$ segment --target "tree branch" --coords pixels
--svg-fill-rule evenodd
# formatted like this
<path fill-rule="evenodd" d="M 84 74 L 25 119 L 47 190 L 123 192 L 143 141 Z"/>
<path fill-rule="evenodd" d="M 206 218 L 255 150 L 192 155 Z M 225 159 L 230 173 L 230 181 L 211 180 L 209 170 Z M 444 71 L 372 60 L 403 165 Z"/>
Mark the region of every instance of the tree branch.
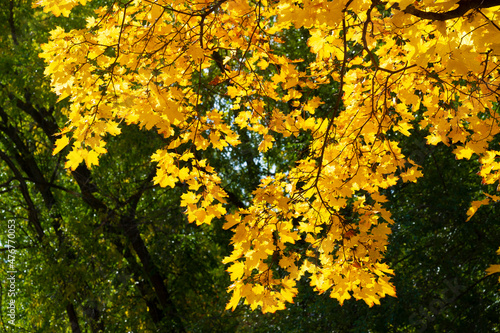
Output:
<path fill-rule="evenodd" d="M 173 302 L 169 292 L 159 268 L 155 263 L 141 235 L 136 221 L 133 216 L 123 216 L 120 221 L 120 226 L 124 232 L 124 234 L 130 242 L 142 265 L 144 274 L 150 282 L 163 311 L 168 317 L 171 322 L 175 327 L 171 327 L 171 331 L 180 332 L 185 332 L 181 318 L 174 303 Z"/>
<path fill-rule="evenodd" d="M 489 7 L 500 6 L 500 0 L 462 0 L 458 2 L 458 7 L 450 11 L 438 13 L 436 12 L 428 12 L 418 9 L 411 5 L 402 10 L 404 13 L 413 15 L 423 19 L 441 21 L 452 19 L 464 16 L 468 11 L 476 9 L 489 8 Z M 393 8 L 401 10 L 397 4 Z"/>
<path fill-rule="evenodd" d="M 9 16 L 8 21 L 10 29 L 11 35 L 14 45 L 16 45 L 17 47 L 18 43 L 17 34 L 14 21 L 14 0 L 10 0 L 9 3 Z"/>
<path fill-rule="evenodd" d="M 43 240 L 45 234 L 40 222 L 37 209 L 34 203 L 31 198 L 28 187 L 21 173 L 14 163 L 7 154 L 0 150 L 0 158 L 7 164 L 10 169 L 14 174 L 19 183 L 21 192 L 26 203 L 28 207 L 28 219 L 31 224 L 34 228 L 37 234 L 39 241 Z"/>

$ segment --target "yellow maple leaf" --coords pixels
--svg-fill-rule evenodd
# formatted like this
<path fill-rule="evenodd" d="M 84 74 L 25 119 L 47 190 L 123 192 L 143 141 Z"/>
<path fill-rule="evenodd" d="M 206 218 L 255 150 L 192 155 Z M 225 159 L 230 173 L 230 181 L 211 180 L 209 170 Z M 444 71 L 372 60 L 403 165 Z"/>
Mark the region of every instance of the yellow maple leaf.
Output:
<path fill-rule="evenodd" d="M 456 155 L 457 159 L 470 159 L 472 155 L 474 152 L 474 150 L 467 146 L 463 147 L 458 147 L 452 152 Z"/>
<path fill-rule="evenodd" d="M 91 150 L 86 155 L 84 159 L 86 164 L 89 169 L 93 166 L 91 165 L 99 165 L 99 157 L 98 153 L 93 150 Z"/>
<path fill-rule="evenodd" d="M 245 263 L 241 261 L 237 261 L 227 268 L 227 270 L 231 276 L 231 280 L 235 281 L 236 280 L 240 279 L 244 274 L 245 268 Z"/>
<path fill-rule="evenodd" d="M 235 225 L 241 222 L 241 217 L 239 213 L 234 213 L 236 214 L 230 214 L 226 216 L 226 221 L 228 221 L 224 224 L 223 228 L 227 230 L 228 229 L 232 228 Z"/>
<path fill-rule="evenodd" d="M 273 136 L 265 134 L 264 139 L 261 143 L 258 148 L 260 152 L 265 152 L 272 148 L 273 144 L 273 143 L 275 140 Z"/>
<path fill-rule="evenodd" d="M 230 310 L 234 311 L 238 305 L 241 298 L 240 285 L 241 284 L 233 284 L 233 288 L 231 288 L 229 289 L 233 291 L 233 293 L 230 300 L 227 304 L 225 309 L 227 310 L 232 309 Z"/>
<path fill-rule="evenodd" d="M 75 170 L 84 159 L 83 154 L 87 151 L 85 151 L 74 149 L 67 155 L 67 160 L 65 164 L 65 167 L 71 170 Z"/>
<path fill-rule="evenodd" d="M 65 147 L 69 144 L 69 138 L 65 135 L 64 134 L 61 138 L 57 139 L 55 143 L 55 147 L 52 153 L 52 155 L 56 155 L 58 153 Z"/>
<path fill-rule="evenodd" d="M 406 122 L 399 122 L 397 127 L 396 128 L 397 130 L 406 136 L 410 136 L 412 134 L 408 131 L 411 129 L 413 129 L 413 126 Z"/>
<path fill-rule="evenodd" d="M 195 193 L 190 191 L 181 195 L 181 206 L 186 206 L 190 204 L 194 204 L 198 202 L 200 198 L 200 195 L 198 195 Z"/>

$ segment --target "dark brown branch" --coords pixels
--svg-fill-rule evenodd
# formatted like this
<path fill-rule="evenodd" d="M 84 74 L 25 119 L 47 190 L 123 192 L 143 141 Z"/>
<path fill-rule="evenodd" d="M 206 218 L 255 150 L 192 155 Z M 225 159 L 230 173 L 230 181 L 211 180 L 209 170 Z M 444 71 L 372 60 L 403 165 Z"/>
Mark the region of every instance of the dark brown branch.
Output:
<path fill-rule="evenodd" d="M 85 164 L 80 164 L 75 170 L 71 172 L 73 177 L 76 181 L 79 187 L 81 192 L 82 198 L 87 204 L 97 211 L 101 210 L 106 211 L 107 207 L 103 202 L 103 201 L 95 197 L 93 193 L 98 191 L 96 184 L 92 180 L 92 176 L 90 171 Z"/>
<path fill-rule="evenodd" d="M 158 296 L 158 302 L 150 300 L 146 300 L 148 307 L 155 323 L 159 323 L 165 316 L 170 316 L 170 319 L 177 323 L 179 331 L 183 331 L 182 324 L 161 276 L 148 251 L 137 228 L 137 224 L 134 221 L 132 224 L 126 223 L 126 233 L 140 259 L 143 264 L 144 270 L 141 270 L 151 282 L 153 289 Z M 108 218 L 114 214 L 104 202 L 93 194 L 98 192 L 98 187 L 94 182 L 90 171 L 85 164 L 80 164 L 72 173 L 73 178 L 75 179 L 80 189 L 82 199 L 93 209 L 97 211 L 107 212 Z M 40 126 L 44 132 L 50 139 L 53 144 L 55 140 L 54 135 L 60 131 L 58 126 L 54 118 L 51 113 L 44 110 L 38 110 L 31 104 L 29 100 L 25 102 L 17 98 L 17 106 L 31 116 Z M 137 205 L 147 187 L 151 182 L 155 173 L 155 169 L 153 169 L 135 194 L 131 196 L 127 202 L 134 216 Z M 80 330 L 74 309 L 70 303 L 67 311 L 74 332 L 79 332 Z M 39 178 L 40 185 L 51 185 Z M 137 275 L 137 279 L 140 280 L 138 270 L 133 270 Z M 142 290 L 145 296 L 150 291 Z M 141 286 L 143 290 L 146 286 Z M 5 113 L 3 116 L 8 117 Z"/>
<path fill-rule="evenodd" d="M 31 198 L 28 187 L 20 171 L 15 164 L 10 158 L 7 154 L 0 150 L 0 158 L 7 164 L 10 169 L 14 174 L 20 185 L 21 194 L 22 194 L 25 201 L 28 206 L 28 219 L 30 223 L 34 228 L 40 241 L 44 238 L 45 235 L 38 216 L 38 211 L 34 203 Z"/>
<path fill-rule="evenodd" d="M 204 22 L 207 16 L 213 12 L 220 7 L 223 3 L 227 1 L 228 0 L 221 0 L 213 4 L 213 6 L 207 8 L 207 9 L 204 13 L 199 16 L 201 16 L 200 25 L 199 23 L 200 31 L 200 45 L 202 49 L 204 48 L 203 43 L 203 34 L 204 34 L 203 30 L 204 26 Z"/>
<path fill-rule="evenodd" d="M 145 191 L 151 188 L 152 181 L 154 177 L 156 174 L 156 168 L 152 167 L 147 177 L 142 181 L 142 185 L 140 187 L 137 191 L 137 192 L 130 196 L 128 200 L 127 199 L 127 204 L 130 204 L 129 213 L 135 215 L 135 212 L 137 208 L 138 203 Z"/>
<path fill-rule="evenodd" d="M 44 110 L 38 110 L 30 103 L 28 95 L 26 98 L 26 102 L 12 95 L 11 98 L 15 98 L 17 107 L 19 108 L 28 114 L 37 122 L 49 139 L 53 145 L 55 142 L 55 136 L 60 130 L 55 119 L 51 113 L 51 112 Z M 80 189 L 83 200 L 93 208 L 97 210 L 104 210 L 107 208 L 102 201 L 96 198 L 93 194 L 98 190 L 96 185 L 92 181 L 90 170 L 82 163 L 76 170 L 72 171 L 72 175 L 76 181 Z M 37 186 L 44 186 L 49 182 L 42 182 L 38 181 Z M 7 115 L 0 114 L 1 115 L 7 117 Z M 41 180 L 38 176 L 36 179 Z"/>
<path fill-rule="evenodd" d="M 228 194 L 228 197 L 227 198 L 229 202 L 238 208 L 244 209 L 247 208 L 246 206 L 237 195 L 226 187 L 223 187 L 224 191 Z"/>
<path fill-rule="evenodd" d="M 448 20 L 464 16 L 468 12 L 471 10 L 478 9 L 487 8 L 496 6 L 500 6 L 500 0 L 462 0 L 458 2 L 458 7 L 450 11 L 438 13 L 436 12 L 428 12 L 418 9 L 411 5 L 401 11 L 405 13 L 413 15 L 423 19 L 431 20 L 442 21 Z M 394 8 L 402 10 L 396 5 Z"/>
<path fill-rule="evenodd" d="M 14 22 L 14 0 L 10 0 L 9 3 L 9 16 L 8 21 L 11 32 L 11 35 L 14 45 L 18 45 L 17 33 L 16 30 Z"/>
<path fill-rule="evenodd" d="M 79 325 L 78 320 L 78 319 L 74 306 L 70 303 L 69 302 L 66 306 L 66 311 L 68 315 L 70 322 L 71 328 L 73 333 L 80 333 L 82 332 Z"/>
<path fill-rule="evenodd" d="M 121 217 L 120 225 L 123 229 L 125 235 L 142 263 L 144 274 L 150 282 L 163 311 L 176 327 L 171 327 L 171 331 L 180 332 L 185 332 L 180 316 L 171 297 L 159 268 L 154 262 L 146 246 L 138 228 L 137 221 L 131 217 Z"/>
<path fill-rule="evenodd" d="M 142 276 L 143 270 L 138 262 L 137 263 L 136 257 L 131 251 L 129 247 L 123 244 L 123 240 L 121 238 L 115 237 L 112 241 L 118 250 L 128 262 L 128 266 L 124 268 L 133 278 L 136 282 L 135 286 L 139 291 L 147 305 L 148 311 L 152 319 L 155 324 L 160 324 L 165 315 L 157 299 L 149 296 L 155 292 L 151 288 L 149 283 L 145 282 Z M 119 234 L 119 231 L 113 230 L 113 234 Z M 114 227 L 107 226 L 110 230 Z"/>
<path fill-rule="evenodd" d="M 23 111 L 30 115 L 33 120 L 38 123 L 38 124 L 47 136 L 51 143 L 54 144 L 56 140 L 55 136 L 60 130 L 58 125 L 52 114 L 53 110 L 38 109 L 31 103 L 28 92 L 25 95 L 25 101 L 21 100 L 12 94 L 9 94 L 9 98 L 16 101 L 16 106 Z"/>
<path fill-rule="evenodd" d="M 480 10 L 477 11 L 489 22 L 498 30 L 500 31 L 500 26 L 499 26 L 493 21 L 488 17 Z"/>

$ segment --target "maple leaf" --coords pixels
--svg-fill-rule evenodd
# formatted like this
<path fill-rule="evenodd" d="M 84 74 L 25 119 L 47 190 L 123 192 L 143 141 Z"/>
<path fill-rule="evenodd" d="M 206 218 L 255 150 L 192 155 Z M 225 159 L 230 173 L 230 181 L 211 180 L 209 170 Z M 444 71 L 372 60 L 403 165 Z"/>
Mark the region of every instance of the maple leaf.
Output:
<path fill-rule="evenodd" d="M 500 265 L 496 264 L 498 265 L 491 265 L 486 271 L 488 276 L 489 275 L 497 273 L 500 273 Z M 498 250 L 497 249 L 497 254 L 500 255 L 500 246 Z M 498 279 L 498 280 L 500 284 L 500 275 Z"/>
<path fill-rule="evenodd" d="M 490 203 L 490 199 L 489 198 L 485 198 L 485 199 L 472 202 L 470 207 L 466 213 L 468 217 L 466 221 L 469 221 L 477 211 L 482 205 L 485 205 Z"/>
<path fill-rule="evenodd" d="M 67 162 L 65 163 L 65 167 L 71 170 L 75 170 L 78 166 L 84 159 L 84 158 L 82 155 L 82 153 L 76 150 L 72 150 L 67 156 Z"/>
<path fill-rule="evenodd" d="M 57 154 L 65 147 L 69 144 L 69 139 L 67 136 L 63 135 L 61 138 L 57 139 L 55 143 L 55 147 L 53 151 L 52 155 L 56 155 Z"/>
<path fill-rule="evenodd" d="M 472 155 L 474 152 L 474 150 L 469 147 L 458 147 L 458 148 L 454 150 L 455 156 L 456 154 L 457 159 L 470 159 Z"/>
<path fill-rule="evenodd" d="M 500 273 L 500 265 L 491 265 L 486 271 L 488 274 L 489 275 L 497 273 Z"/>

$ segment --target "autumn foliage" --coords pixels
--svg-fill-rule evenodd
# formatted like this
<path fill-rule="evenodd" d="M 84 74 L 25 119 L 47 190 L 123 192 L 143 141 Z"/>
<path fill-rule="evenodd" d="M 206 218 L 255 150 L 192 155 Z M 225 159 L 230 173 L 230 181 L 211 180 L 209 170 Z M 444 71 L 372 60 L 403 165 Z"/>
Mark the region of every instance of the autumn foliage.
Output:
<path fill-rule="evenodd" d="M 231 279 L 232 298 L 227 308 L 235 309 L 242 297 L 249 306 L 269 313 L 283 308 L 297 293 L 297 281 L 306 276 L 317 293 L 327 293 L 341 303 L 354 296 L 371 306 L 387 295 L 397 295 L 390 280 L 393 271 L 382 261 L 392 221 L 381 192 L 400 182 L 416 182 L 423 174 L 418 164 L 402 152 L 400 141 L 417 129 L 428 130 L 427 145 L 454 145 L 456 159 L 478 159 L 483 184 L 498 184 L 500 151 L 493 139 L 500 132 L 497 103 L 500 89 L 500 28 L 498 22 L 500 3 L 485 0 L 480 7 L 471 1 L 379 1 L 375 0 L 309 1 L 253 1 L 237 0 L 201 1 L 133 0 L 99 8 L 83 30 L 54 30 L 40 57 L 45 58 L 54 91 L 63 99 L 69 99 L 68 122 L 56 143 L 55 155 L 69 144 L 66 167 L 73 170 L 81 163 L 95 166 L 106 149 L 106 137 L 119 135 L 121 126 L 133 123 L 162 135 L 168 143 L 150 157 L 158 165 L 154 182 L 164 187 L 185 184 L 181 202 L 188 220 L 200 225 L 225 216 L 225 228 L 234 230 L 232 254 L 225 259 Z M 227 196 L 221 175 L 199 153 L 209 148 L 225 152 L 241 143 L 236 129 L 247 131 L 261 140 L 259 151 L 265 156 L 278 138 L 308 137 L 308 148 L 285 170 L 262 179 L 253 193 L 253 200 L 236 211 L 227 212 Z M 308 30 L 307 45 L 313 61 L 289 57 L 282 49 L 290 29 Z M 68 16 L 73 7 L 86 1 L 39 0 L 38 4 L 54 14 Z M 208 105 L 200 92 L 203 84 L 216 97 L 215 105 Z M 323 86 L 329 89 L 328 103 L 317 93 Z M 476 202 L 469 212 L 471 216 L 481 203 Z M 485 201 L 498 199 L 492 194 Z"/>

